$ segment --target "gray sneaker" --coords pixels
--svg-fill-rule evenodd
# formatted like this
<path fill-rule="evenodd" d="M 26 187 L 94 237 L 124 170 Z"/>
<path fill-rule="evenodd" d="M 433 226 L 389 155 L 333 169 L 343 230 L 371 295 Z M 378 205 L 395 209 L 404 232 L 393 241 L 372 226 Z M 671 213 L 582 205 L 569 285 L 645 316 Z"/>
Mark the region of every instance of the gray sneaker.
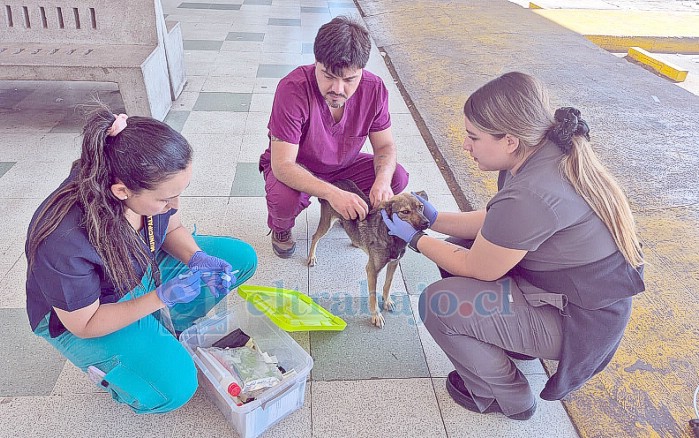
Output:
<path fill-rule="evenodd" d="M 285 230 L 280 232 L 272 231 L 272 242 L 273 250 L 276 255 L 281 258 L 287 258 L 291 257 L 294 253 L 296 248 L 296 242 L 293 237 L 291 230 Z"/>

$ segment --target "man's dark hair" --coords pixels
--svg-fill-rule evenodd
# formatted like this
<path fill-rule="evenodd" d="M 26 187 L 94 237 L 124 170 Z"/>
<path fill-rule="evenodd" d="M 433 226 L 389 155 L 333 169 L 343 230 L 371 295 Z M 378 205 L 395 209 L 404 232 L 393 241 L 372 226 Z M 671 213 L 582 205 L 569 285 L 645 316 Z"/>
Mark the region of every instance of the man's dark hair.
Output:
<path fill-rule="evenodd" d="M 314 44 L 314 53 L 316 61 L 322 63 L 332 73 L 339 76 L 346 68 L 363 69 L 368 62 L 371 45 L 368 31 L 355 20 L 344 16 L 338 16 L 331 21 L 321 26 L 316 36 Z"/>

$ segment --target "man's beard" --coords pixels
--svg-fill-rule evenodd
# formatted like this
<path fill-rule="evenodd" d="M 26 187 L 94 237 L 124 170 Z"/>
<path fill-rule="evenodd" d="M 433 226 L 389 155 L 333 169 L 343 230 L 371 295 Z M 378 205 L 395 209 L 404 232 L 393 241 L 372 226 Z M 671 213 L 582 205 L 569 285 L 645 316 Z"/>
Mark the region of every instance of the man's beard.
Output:
<path fill-rule="evenodd" d="M 340 95 L 332 93 L 328 93 L 326 96 L 326 101 L 329 106 L 330 107 L 335 109 L 343 107 L 347 98 L 343 95 Z M 333 102 L 331 99 L 332 97 L 343 98 L 345 99 L 345 101 L 337 102 Z"/>

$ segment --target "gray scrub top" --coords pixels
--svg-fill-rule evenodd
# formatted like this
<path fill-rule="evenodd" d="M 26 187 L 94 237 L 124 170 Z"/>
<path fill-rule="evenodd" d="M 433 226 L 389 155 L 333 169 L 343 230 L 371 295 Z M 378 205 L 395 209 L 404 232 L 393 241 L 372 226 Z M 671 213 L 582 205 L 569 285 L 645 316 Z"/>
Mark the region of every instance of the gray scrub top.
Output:
<path fill-rule="evenodd" d="M 523 268 L 536 271 L 552 271 L 584 265 L 603 259 L 617 251 L 616 244 L 605 225 L 568 181 L 559 166 L 564 154 L 553 142 L 547 142 L 522 165 L 514 176 L 508 171 L 501 171 L 498 180 L 498 192 L 486 206 L 487 212 L 481 234 L 488 241 L 502 247 L 529 251 L 518 265 Z"/>

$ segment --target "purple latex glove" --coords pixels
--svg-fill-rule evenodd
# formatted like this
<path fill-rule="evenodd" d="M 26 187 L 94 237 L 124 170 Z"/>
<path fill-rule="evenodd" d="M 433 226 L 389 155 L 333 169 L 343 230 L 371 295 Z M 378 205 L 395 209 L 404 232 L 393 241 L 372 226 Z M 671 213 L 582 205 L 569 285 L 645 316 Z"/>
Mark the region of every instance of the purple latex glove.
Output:
<path fill-rule="evenodd" d="M 385 210 L 382 208 L 381 213 L 384 222 L 389 230 L 389 234 L 398 237 L 406 242 L 410 242 L 411 240 L 418 232 L 412 225 L 398 217 L 397 213 L 393 213 L 392 218 L 393 219 L 389 219 Z"/>
<path fill-rule="evenodd" d="M 200 272 L 202 280 L 206 283 L 214 297 L 218 298 L 221 294 L 225 295 L 229 292 L 231 285 L 236 282 L 235 272 L 232 272 L 232 266 L 226 261 L 220 258 L 209 255 L 202 251 L 197 251 L 191 258 L 188 263 L 188 267 L 194 272 Z"/>
<path fill-rule="evenodd" d="M 201 292 L 200 282 L 201 278 L 201 272 L 191 272 L 176 277 L 159 286 L 155 289 L 156 294 L 165 305 L 170 308 L 179 303 L 188 303 L 195 299 Z"/>
<path fill-rule="evenodd" d="M 435 222 L 437 218 L 438 212 L 432 204 L 426 199 L 414 192 L 410 193 L 423 204 L 424 208 L 423 212 L 424 216 L 428 219 L 429 223 L 430 228 Z"/>

